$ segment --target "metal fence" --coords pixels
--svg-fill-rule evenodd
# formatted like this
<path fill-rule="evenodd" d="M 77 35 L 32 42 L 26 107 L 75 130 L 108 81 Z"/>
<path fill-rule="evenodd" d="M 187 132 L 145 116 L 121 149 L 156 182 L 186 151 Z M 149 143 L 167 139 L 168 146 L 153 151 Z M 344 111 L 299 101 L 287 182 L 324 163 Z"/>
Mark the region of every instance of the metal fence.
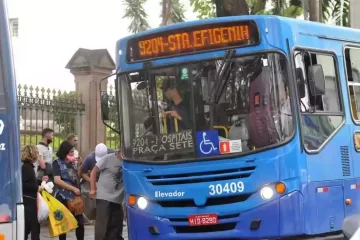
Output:
<path fill-rule="evenodd" d="M 52 146 L 55 152 L 56 152 L 61 142 L 65 139 L 68 134 L 73 133 L 77 134 L 81 140 L 80 124 L 81 124 L 82 115 L 85 109 L 85 105 L 82 103 L 81 96 L 74 92 L 64 92 L 48 89 L 23 85 L 18 85 L 18 105 L 20 117 L 20 124 L 21 136 L 20 141 L 22 146 L 28 144 L 32 144 L 36 145 L 41 139 L 41 131 L 45 128 L 50 128 L 54 130 L 54 139 Z"/>
<path fill-rule="evenodd" d="M 109 115 L 110 121 L 107 122 L 113 129 L 106 127 L 106 144 L 108 148 L 116 149 L 117 148 L 120 141 L 119 129 L 120 129 L 119 123 L 119 119 L 117 103 L 115 89 L 113 85 L 110 85 L 107 92 L 108 92 L 109 98 L 109 110 L 110 108 Z M 115 129 L 116 131 L 112 130 Z"/>

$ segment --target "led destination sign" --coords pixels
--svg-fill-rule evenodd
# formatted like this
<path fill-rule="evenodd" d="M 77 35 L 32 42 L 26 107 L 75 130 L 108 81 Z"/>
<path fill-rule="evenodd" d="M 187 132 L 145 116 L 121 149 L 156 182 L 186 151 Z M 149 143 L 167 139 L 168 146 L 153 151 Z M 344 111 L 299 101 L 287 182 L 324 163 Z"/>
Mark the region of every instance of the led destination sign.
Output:
<path fill-rule="evenodd" d="M 128 41 L 127 58 L 128 62 L 142 61 L 157 58 L 162 58 L 194 53 L 238 46 L 244 47 L 258 44 L 260 40 L 258 29 L 254 21 L 242 21 L 238 22 L 233 22 L 210 24 L 199 26 L 172 30 L 158 33 L 132 39 Z"/>

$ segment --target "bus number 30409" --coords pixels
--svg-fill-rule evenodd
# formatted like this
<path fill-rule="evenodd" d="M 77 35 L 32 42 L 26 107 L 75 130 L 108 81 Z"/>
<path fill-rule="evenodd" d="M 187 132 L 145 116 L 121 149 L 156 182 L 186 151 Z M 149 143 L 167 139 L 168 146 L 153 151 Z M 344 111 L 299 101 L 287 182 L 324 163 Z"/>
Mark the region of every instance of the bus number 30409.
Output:
<path fill-rule="evenodd" d="M 240 181 L 238 182 L 234 182 L 223 184 L 209 185 L 209 194 L 212 195 L 220 195 L 224 193 L 232 193 L 243 192 L 244 190 L 244 183 Z"/>

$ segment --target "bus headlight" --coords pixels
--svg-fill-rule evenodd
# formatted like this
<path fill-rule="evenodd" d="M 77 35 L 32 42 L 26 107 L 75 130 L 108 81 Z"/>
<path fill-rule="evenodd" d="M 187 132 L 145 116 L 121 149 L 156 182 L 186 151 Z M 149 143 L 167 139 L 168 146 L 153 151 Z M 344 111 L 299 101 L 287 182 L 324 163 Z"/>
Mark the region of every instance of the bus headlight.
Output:
<path fill-rule="evenodd" d="M 266 186 L 262 188 L 260 192 L 261 193 L 261 197 L 265 200 L 268 200 L 272 198 L 274 194 L 274 192 L 272 188 L 268 186 Z"/>
<path fill-rule="evenodd" d="M 148 204 L 148 200 L 144 197 L 140 196 L 137 201 L 137 206 L 138 204 L 139 209 L 143 210 L 146 209 L 146 208 Z"/>

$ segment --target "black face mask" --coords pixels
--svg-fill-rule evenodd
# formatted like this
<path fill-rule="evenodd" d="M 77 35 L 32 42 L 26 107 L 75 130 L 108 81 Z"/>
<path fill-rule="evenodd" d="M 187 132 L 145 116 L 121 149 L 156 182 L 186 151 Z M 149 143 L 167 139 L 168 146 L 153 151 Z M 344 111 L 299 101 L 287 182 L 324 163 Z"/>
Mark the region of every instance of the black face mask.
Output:
<path fill-rule="evenodd" d="M 51 139 L 47 139 L 47 143 L 48 145 L 52 143 L 52 140 Z"/>

